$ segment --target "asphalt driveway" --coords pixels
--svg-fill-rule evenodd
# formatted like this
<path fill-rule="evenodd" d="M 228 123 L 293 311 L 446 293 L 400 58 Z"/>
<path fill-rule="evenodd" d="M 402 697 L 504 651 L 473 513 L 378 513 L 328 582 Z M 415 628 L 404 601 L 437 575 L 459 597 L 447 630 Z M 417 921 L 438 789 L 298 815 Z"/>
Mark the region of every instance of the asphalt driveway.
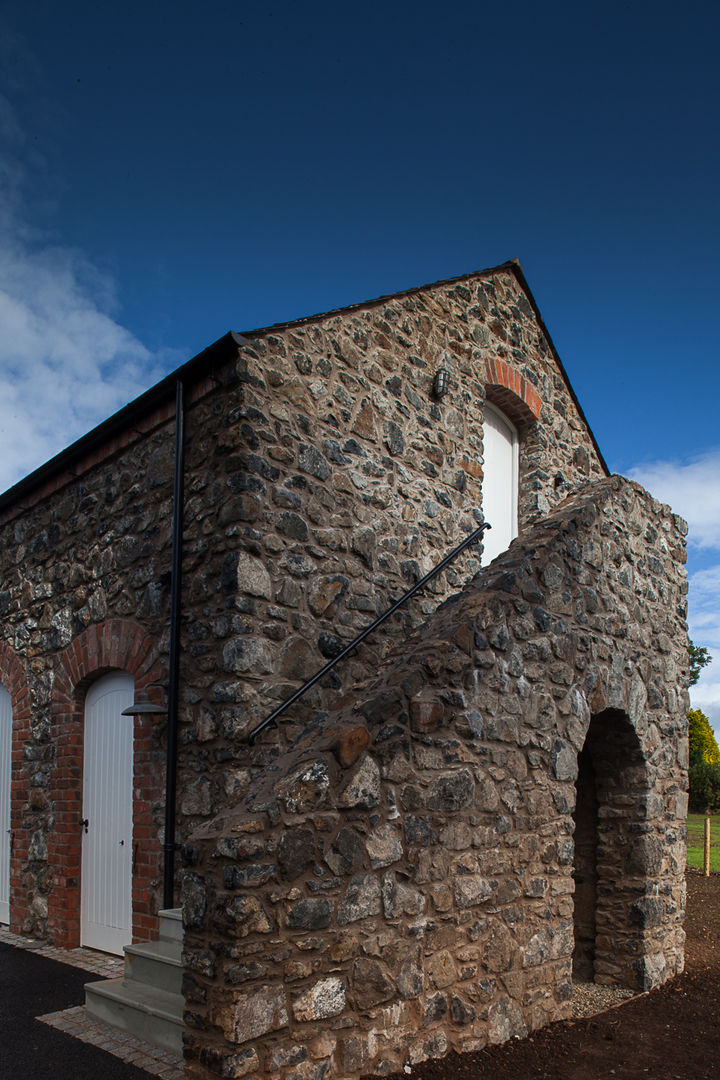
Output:
<path fill-rule="evenodd" d="M 84 1003 L 83 985 L 98 976 L 25 950 L 0 942 L 0 1080 L 132 1080 L 156 1080 L 148 1072 L 124 1063 L 109 1053 L 54 1029 L 39 1021 L 36 1017 Z"/>

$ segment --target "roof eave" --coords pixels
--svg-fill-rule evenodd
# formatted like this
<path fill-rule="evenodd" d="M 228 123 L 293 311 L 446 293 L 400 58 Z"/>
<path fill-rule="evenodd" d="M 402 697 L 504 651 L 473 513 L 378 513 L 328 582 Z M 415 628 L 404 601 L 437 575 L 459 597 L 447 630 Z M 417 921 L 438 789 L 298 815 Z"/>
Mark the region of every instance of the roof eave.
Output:
<path fill-rule="evenodd" d="M 110 417 L 0 495 L 0 513 L 19 502 L 32 491 L 42 485 L 124 429 L 133 421 L 174 397 L 176 383 L 180 380 L 187 383 L 202 377 L 210 366 L 230 358 L 243 343 L 252 338 L 301 326 L 337 315 L 344 315 L 429 290 L 493 276 L 502 272 L 512 272 L 527 297 L 580 417 L 585 425 L 601 465 L 607 476 L 610 472 L 544 321 L 518 259 L 512 259 L 496 266 L 422 285 L 324 312 L 239 333 L 230 331 Z"/>
<path fill-rule="evenodd" d="M 87 433 L 19 481 L 0 495 L 0 513 L 21 502 L 23 498 L 61 472 L 69 470 L 75 462 L 88 455 L 143 416 L 175 397 L 175 388 L 178 381 L 189 382 L 202 377 L 210 367 L 231 357 L 243 341 L 242 336 L 230 331 Z"/>

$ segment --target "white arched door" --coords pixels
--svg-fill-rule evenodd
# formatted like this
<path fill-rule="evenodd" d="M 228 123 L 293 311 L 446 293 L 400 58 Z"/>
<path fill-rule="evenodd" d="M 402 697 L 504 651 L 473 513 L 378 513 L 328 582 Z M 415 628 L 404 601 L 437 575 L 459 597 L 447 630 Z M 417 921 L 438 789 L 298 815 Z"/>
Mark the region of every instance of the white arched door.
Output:
<path fill-rule="evenodd" d="M 132 936 L 132 850 L 133 718 L 120 715 L 134 701 L 134 680 L 127 672 L 116 671 L 101 678 L 90 687 L 86 697 L 84 732 L 82 881 L 81 888 L 81 945 L 120 955 Z"/>
<path fill-rule="evenodd" d="M 9 923 L 9 902 L 11 831 L 11 764 L 12 742 L 12 709 L 10 693 L 0 684 L 0 923 Z"/>
<path fill-rule="evenodd" d="M 518 441 L 516 429 L 500 411 L 486 403 L 484 416 L 483 439 L 483 454 L 482 509 L 485 519 L 492 527 L 490 531 L 485 533 L 482 564 L 486 565 L 508 548 L 511 542 L 517 535 L 518 459 Z"/>

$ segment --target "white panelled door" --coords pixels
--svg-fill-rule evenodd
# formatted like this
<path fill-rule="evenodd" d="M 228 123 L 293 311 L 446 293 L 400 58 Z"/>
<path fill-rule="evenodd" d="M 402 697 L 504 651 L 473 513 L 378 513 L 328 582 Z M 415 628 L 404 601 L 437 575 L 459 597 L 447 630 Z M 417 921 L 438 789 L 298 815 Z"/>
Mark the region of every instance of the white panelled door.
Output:
<path fill-rule="evenodd" d="M 115 671 L 101 678 L 90 687 L 86 697 L 84 733 L 82 882 L 81 889 L 81 945 L 118 954 L 132 939 L 132 848 L 133 718 L 120 715 L 134 701 L 134 679 L 127 672 Z"/>
<path fill-rule="evenodd" d="M 485 533 L 482 564 L 487 565 L 498 555 L 507 549 L 517 534 L 518 464 L 518 442 L 516 430 L 507 418 L 498 410 L 486 403 L 485 408 L 483 434 L 483 452 L 484 458 L 482 492 L 482 508 L 485 520 L 493 527 Z"/>
<path fill-rule="evenodd" d="M 11 829 L 11 760 L 12 738 L 12 710 L 10 693 L 0 684 L 0 923 L 9 923 L 9 894 L 10 872 Z"/>

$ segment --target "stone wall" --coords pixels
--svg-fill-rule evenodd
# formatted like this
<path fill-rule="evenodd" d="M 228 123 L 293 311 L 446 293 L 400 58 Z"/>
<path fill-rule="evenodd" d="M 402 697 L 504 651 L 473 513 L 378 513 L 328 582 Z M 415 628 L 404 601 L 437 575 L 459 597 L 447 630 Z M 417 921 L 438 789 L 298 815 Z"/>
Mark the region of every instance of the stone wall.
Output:
<path fill-rule="evenodd" d="M 186 690 L 181 812 L 190 828 L 225 800 L 246 794 L 253 768 L 292 740 L 317 709 L 327 708 L 377 664 L 389 640 L 410 630 L 479 569 L 479 551 L 472 550 L 288 714 L 281 732 L 268 732 L 250 755 L 243 736 L 436 563 L 482 519 L 483 407 L 488 395 L 517 423 L 520 433 L 520 532 L 589 478 L 603 475 L 603 465 L 542 327 L 512 266 L 247 336 L 237 355 L 237 389 L 206 396 L 191 412 L 189 423 L 183 665 Z M 431 393 L 434 374 L 443 365 L 452 372 L 449 394 L 438 402 Z"/>
<path fill-rule="evenodd" d="M 520 430 L 520 532 L 588 479 L 603 475 L 602 462 L 517 266 L 509 266 L 251 334 L 200 356 L 187 372 L 186 495 L 183 565 L 178 830 L 181 839 L 226 803 L 248 794 L 254 771 L 280 753 L 318 710 L 327 709 L 378 665 L 389 644 L 412 630 L 479 568 L 478 553 L 471 551 L 293 711 L 280 732 L 268 732 L 250 752 L 244 740 L 249 730 L 435 563 L 481 519 L 483 402 L 490 398 L 512 418 Z M 167 680 L 174 393 L 155 406 L 137 405 L 109 435 L 3 505 L 0 523 L 0 677 L 14 696 L 12 917 L 16 930 L 76 945 L 79 883 L 83 704 L 87 685 L 110 667 L 122 667 L 162 699 Z M 160 838 L 163 817 L 164 725 L 162 718 L 136 731 L 136 768 L 144 778 L 134 811 L 141 842 L 135 893 L 135 936 L 150 934 L 160 893 Z M 432 397 L 433 376 L 440 365 L 451 370 L 450 393 L 439 402 Z"/>
<path fill-rule="evenodd" d="M 11 901 L 11 924 L 19 933 L 51 938 L 56 944 L 72 946 L 79 944 L 79 896 L 82 790 L 82 725 L 84 693 L 91 680 L 111 668 L 130 670 L 139 689 L 156 685 L 156 696 L 166 682 L 172 482 L 173 426 L 161 418 L 145 436 L 40 501 L 15 506 L 0 530 L 0 653 L 11 659 L 18 673 L 12 681 L 0 673 L 13 698 L 13 743 Z M 164 725 L 149 727 L 147 720 L 136 722 L 136 873 L 134 901 L 135 937 L 152 935 L 160 893 L 160 836 L 164 813 Z"/>
<path fill-rule="evenodd" d="M 178 803 L 187 940 L 188 1053 L 195 1075 L 241 1076 L 262 1069 L 286 1080 L 391 1072 L 405 1062 L 505 1039 L 566 1014 L 572 961 L 601 981 L 652 987 L 682 967 L 682 823 L 685 807 L 685 593 L 681 523 L 637 486 L 610 479 L 517 267 L 505 267 L 232 339 L 185 370 L 187 397 Z M 66 945 L 78 944 L 84 694 L 93 679 L 120 667 L 161 701 L 167 680 L 174 423 L 171 399 L 130 411 L 109 437 L 1 505 L 0 518 L 0 679 L 14 702 L 11 915 L 14 929 Z M 251 748 L 247 732 L 482 521 L 483 409 L 490 400 L 517 424 L 520 441 L 519 540 L 487 570 L 472 549 Z M 165 720 L 137 719 L 135 732 L 133 935 L 151 936 L 160 899 Z M 576 873 L 590 884 L 573 927 L 573 816 L 578 753 L 584 750 Z M 451 371 L 450 394 L 436 401 L 431 384 L 439 366 Z"/>
<path fill-rule="evenodd" d="M 281 1080 L 391 1073 L 409 1063 L 506 1040 L 568 1015 L 573 961 L 573 837 L 579 752 L 592 763 L 596 820 L 594 930 L 585 911 L 580 934 L 598 980 L 647 990 L 681 970 L 687 749 L 684 524 L 636 485 L 615 477 L 592 484 L 557 508 L 387 654 L 376 677 L 360 683 L 336 712 L 320 716 L 293 745 L 253 777 L 251 793 L 197 830 L 185 848 L 186 1049 L 190 1075 L 236 1077 L 266 1073 Z"/>

